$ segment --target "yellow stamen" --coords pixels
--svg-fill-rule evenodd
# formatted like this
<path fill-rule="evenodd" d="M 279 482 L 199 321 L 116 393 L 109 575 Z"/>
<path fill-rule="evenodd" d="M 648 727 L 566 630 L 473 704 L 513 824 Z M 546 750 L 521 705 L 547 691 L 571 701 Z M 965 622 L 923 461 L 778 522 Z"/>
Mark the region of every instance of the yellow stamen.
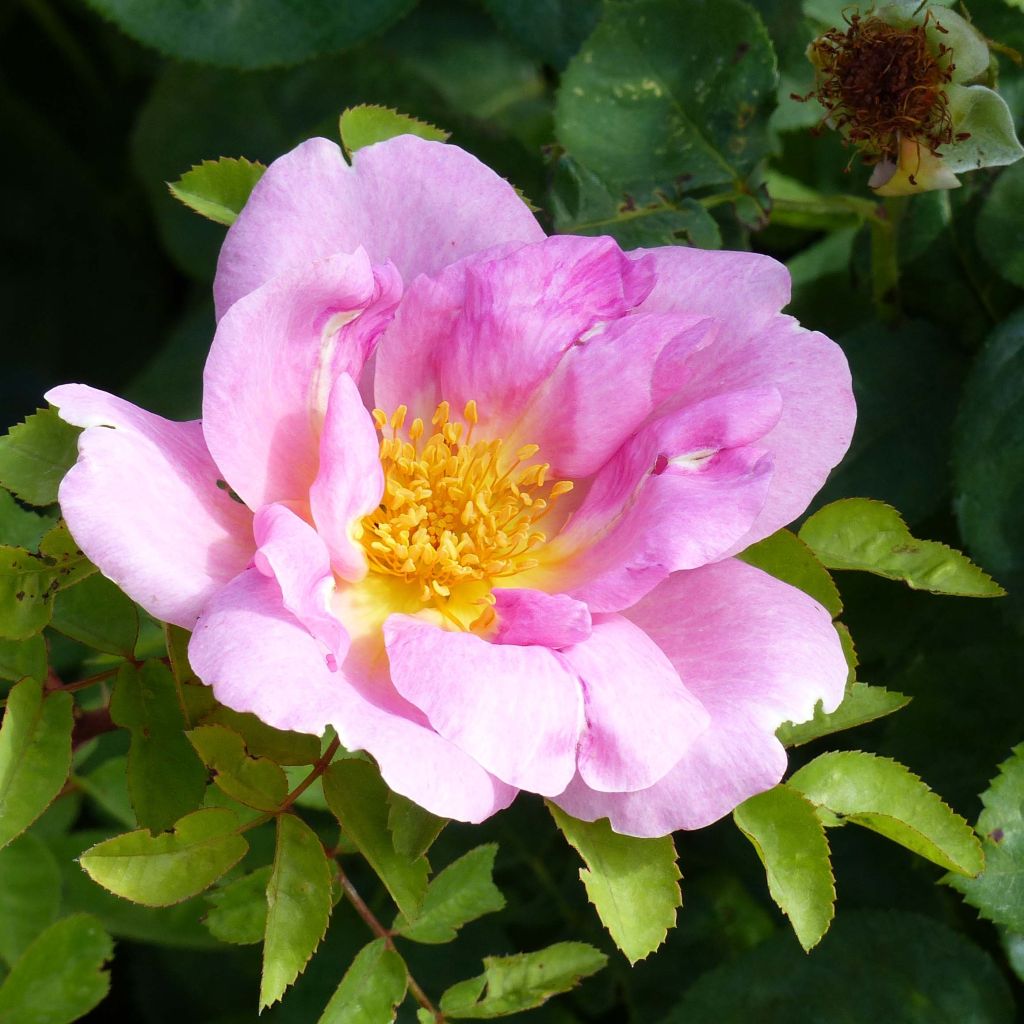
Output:
<path fill-rule="evenodd" d="M 421 602 L 435 606 L 457 628 L 483 630 L 494 618 L 485 611 L 467 627 L 451 610 L 454 593 L 464 584 L 492 586 L 496 579 L 512 576 L 536 565 L 537 559 L 529 556 L 545 543 L 546 535 L 534 526 L 558 496 L 573 490 L 571 481 L 546 482 L 549 464 L 536 462 L 523 466 L 539 453 L 538 445 L 527 444 L 510 453 L 501 439 L 471 440 L 479 419 L 477 403 L 471 400 L 464 406 L 464 422 L 452 421 L 450 403 L 440 402 L 430 421 L 434 431 L 425 437 L 425 421 L 417 416 L 402 437 L 408 410 L 400 405 L 391 416 L 376 408 L 372 416 L 381 436 L 380 456 L 385 476 L 385 491 L 378 509 L 361 520 L 362 542 L 371 571 L 398 577 L 415 586 Z"/>

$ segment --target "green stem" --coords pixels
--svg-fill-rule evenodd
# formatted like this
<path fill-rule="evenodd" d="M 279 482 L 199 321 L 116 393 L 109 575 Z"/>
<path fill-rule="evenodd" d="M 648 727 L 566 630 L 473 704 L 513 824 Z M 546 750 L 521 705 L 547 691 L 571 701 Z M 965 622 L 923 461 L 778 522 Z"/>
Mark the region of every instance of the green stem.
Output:
<path fill-rule="evenodd" d="M 895 324 L 900 318 L 899 286 L 900 276 L 899 253 L 899 228 L 906 212 L 908 197 L 889 197 L 884 200 L 885 217 L 871 220 L 871 260 L 873 300 L 879 317 L 886 324 Z"/>

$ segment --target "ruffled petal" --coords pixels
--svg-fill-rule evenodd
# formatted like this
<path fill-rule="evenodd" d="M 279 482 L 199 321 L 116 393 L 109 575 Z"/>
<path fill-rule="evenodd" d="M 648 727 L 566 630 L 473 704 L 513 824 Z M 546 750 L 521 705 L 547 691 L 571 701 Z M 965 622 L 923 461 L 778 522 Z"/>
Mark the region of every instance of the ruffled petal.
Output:
<path fill-rule="evenodd" d="M 79 458 L 59 487 L 61 510 L 77 543 L 101 571 L 156 618 L 190 629 L 209 597 L 248 564 L 253 554 L 252 513 L 223 490 L 220 472 L 207 451 L 199 422 L 175 423 L 156 416 L 115 397 L 83 385 L 69 384 L 52 389 L 46 396 L 67 422 L 86 428 L 79 439 Z"/>
<path fill-rule="evenodd" d="M 533 242 L 544 237 L 541 227 L 511 186 L 474 157 L 459 148 L 404 135 L 356 151 L 349 167 L 336 144 L 320 137 L 308 140 L 272 163 L 258 183 L 222 246 L 214 288 L 218 318 L 236 301 L 278 275 L 339 252 L 353 252 L 364 246 L 374 262 L 392 261 L 407 282 L 422 273 L 430 274 L 470 254 L 508 241 Z"/>
<path fill-rule="evenodd" d="M 583 686 L 585 723 L 578 750 L 578 773 L 587 786 L 599 791 L 616 792 L 645 789 L 664 776 L 710 723 L 709 714 L 684 685 L 669 659 L 643 631 L 621 615 L 600 615 L 594 621 L 592 634 L 586 641 L 562 651 L 562 657 L 579 676 Z"/>
<path fill-rule="evenodd" d="M 574 773 L 576 745 L 581 721 L 581 696 L 577 680 L 548 648 L 492 644 L 470 633 L 450 632 L 410 615 L 390 615 L 383 628 L 393 683 L 399 693 L 422 710 L 433 727 L 494 775 L 511 785 L 547 796 L 562 792 Z"/>
<path fill-rule="evenodd" d="M 391 787 L 436 814 L 476 823 L 511 803 L 516 791 L 489 775 L 473 759 L 434 732 L 416 709 L 402 700 L 384 680 L 358 680 L 347 675 L 347 666 L 331 672 L 321 646 L 284 606 L 278 584 L 253 568 L 234 579 L 215 596 L 198 621 L 188 650 L 191 665 L 202 680 L 212 686 L 219 701 L 239 712 L 251 712 L 272 727 L 320 735 L 331 724 L 348 750 L 366 749 L 378 762 L 385 780 Z"/>
<path fill-rule="evenodd" d="M 803 329 L 793 318 L 778 313 L 789 300 L 790 278 L 785 266 L 765 256 L 749 253 L 709 252 L 677 247 L 634 252 L 635 258 L 653 258 L 658 283 L 640 310 L 710 315 L 723 322 L 715 343 L 704 348 L 687 364 L 688 377 L 670 403 L 679 407 L 731 391 L 754 387 L 775 386 L 782 396 L 782 413 L 776 425 L 759 443 L 773 458 L 774 474 L 764 507 L 746 534 L 735 542 L 728 553 L 736 553 L 798 518 L 846 452 L 853 434 L 856 414 L 849 368 L 843 350 L 824 335 Z"/>
<path fill-rule="evenodd" d="M 616 611 L 631 605 L 671 572 L 693 568 L 717 560 L 747 531 L 763 506 L 772 475 L 772 460 L 761 448 L 760 440 L 779 418 L 779 394 L 771 387 L 723 395 L 659 418 L 638 432 L 598 473 L 585 499 L 555 540 L 542 550 L 542 564 L 523 576 L 533 585 L 562 590 L 589 604 L 592 611 Z"/>
<path fill-rule="evenodd" d="M 344 626 L 329 610 L 336 587 L 327 547 L 315 529 L 284 505 L 270 505 L 258 510 L 254 523 L 254 533 L 258 547 L 254 559 L 255 566 L 263 575 L 275 579 L 280 587 L 283 606 L 326 648 L 328 665 L 333 671 L 340 665 L 348 648 L 349 639 Z"/>
<path fill-rule="evenodd" d="M 712 318 L 669 314 L 639 314 L 610 322 L 570 347 L 549 379 L 537 391 L 516 430 L 518 443 L 538 443 L 542 460 L 551 465 L 553 477 L 578 480 L 596 473 L 629 437 L 686 378 L 688 357 L 713 341 L 718 327 Z"/>
<path fill-rule="evenodd" d="M 281 501 L 305 499 L 317 473 L 319 437 L 332 384 L 342 372 L 357 380 L 382 328 L 392 314 L 402 287 L 394 267 L 374 267 L 361 249 L 352 255 L 338 254 L 281 275 L 236 303 L 220 321 L 204 372 L 203 427 L 208 446 L 230 485 L 253 508 Z"/>
<path fill-rule="evenodd" d="M 317 529 L 328 545 L 335 570 L 345 579 L 356 582 L 367 572 L 365 553 L 352 534 L 360 519 L 378 506 L 384 491 L 384 476 L 379 454 L 379 441 L 373 421 L 363 404 L 357 386 L 346 373 L 336 379 L 331 391 L 321 437 L 319 471 L 310 491 L 310 506 Z"/>
<path fill-rule="evenodd" d="M 585 604 L 563 594 L 550 594 L 535 590 L 509 588 L 493 590 L 494 608 L 497 618 L 496 628 L 491 638 L 493 643 L 525 646 L 536 645 L 556 650 L 585 641 L 590 636 L 592 627 L 590 610 Z"/>
<path fill-rule="evenodd" d="M 565 352 L 597 324 L 620 317 L 643 301 L 653 283 L 646 264 L 626 257 L 612 239 L 556 236 L 534 245 L 481 254 L 451 266 L 434 279 L 414 281 L 381 342 L 376 364 L 376 403 L 386 411 L 405 403 L 413 414 L 428 418 L 443 398 L 459 411 L 472 399 L 478 403 L 482 436 L 507 437 L 539 386 L 552 373 Z"/>
<path fill-rule="evenodd" d="M 774 734 L 780 723 L 810 719 L 818 700 L 830 712 L 841 702 L 848 670 L 839 640 L 828 613 L 809 596 L 744 563 L 732 559 L 674 575 L 625 614 L 666 653 L 682 679 L 707 710 L 712 720 L 663 779 L 643 791 L 615 794 L 597 792 L 577 777 L 556 802 L 571 814 L 589 820 L 608 816 L 616 832 L 645 837 L 660 836 L 676 829 L 699 829 L 722 817 L 743 800 L 780 782 L 786 766 L 786 753 Z"/>

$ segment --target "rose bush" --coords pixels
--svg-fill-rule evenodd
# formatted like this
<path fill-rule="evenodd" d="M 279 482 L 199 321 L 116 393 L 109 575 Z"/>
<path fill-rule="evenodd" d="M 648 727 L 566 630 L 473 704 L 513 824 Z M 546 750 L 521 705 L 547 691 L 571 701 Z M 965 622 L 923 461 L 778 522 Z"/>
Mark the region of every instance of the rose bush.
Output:
<path fill-rule="evenodd" d="M 61 484 L 60 503 L 75 539 L 100 569 L 157 618 L 194 630 L 188 656 L 221 702 L 280 728 L 319 734 L 332 725 L 345 747 L 370 752 L 390 786 L 438 815 L 477 822 L 509 804 L 520 789 L 542 794 L 581 819 L 609 817 L 615 830 L 642 837 L 706 825 L 780 780 L 787 764 L 776 727 L 838 706 L 848 671 L 830 615 L 809 596 L 732 557 L 799 516 L 849 444 L 855 416 L 847 361 L 836 344 L 780 313 L 789 297 L 789 273 L 767 256 L 676 247 L 623 253 L 610 238 L 546 236 L 512 187 L 458 147 L 402 136 L 358 151 L 349 166 L 335 144 L 315 138 L 270 165 L 223 244 L 215 286 L 219 322 L 205 371 L 202 422 L 172 423 L 82 384 L 63 385 L 47 394 L 65 420 L 83 427 L 78 462 Z"/>

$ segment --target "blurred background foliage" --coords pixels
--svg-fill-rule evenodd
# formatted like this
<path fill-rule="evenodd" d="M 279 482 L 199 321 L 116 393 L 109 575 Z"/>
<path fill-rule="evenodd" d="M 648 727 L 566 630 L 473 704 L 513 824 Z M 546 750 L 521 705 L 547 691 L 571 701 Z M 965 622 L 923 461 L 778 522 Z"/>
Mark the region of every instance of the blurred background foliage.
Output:
<path fill-rule="evenodd" d="M 851 452 L 819 499 L 877 497 L 901 509 L 916 534 L 964 547 L 1011 592 L 997 604 L 919 594 L 872 576 L 838 574 L 864 678 L 913 696 L 907 710 L 838 740 L 900 759 L 974 822 L 990 777 L 1023 737 L 1021 688 L 1024 664 L 1024 165 L 964 176 L 962 189 L 913 198 L 899 233 L 899 318 L 883 324 L 871 281 L 872 221 L 878 214 L 862 169 L 834 135 L 812 135 L 820 110 L 790 97 L 813 87 L 803 50 L 820 27 L 840 23 L 845 4 L 830 0 L 422 0 L 226 3 L 210 0 L 8 0 L 0 10 L 0 116 L 3 126 L 0 322 L 4 351 L 0 414 L 10 424 L 36 409 L 46 388 L 67 380 L 86 381 L 177 419 L 198 415 L 202 364 L 214 329 L 209 287 L 223 230 L 176 204 L 164 185 L 203 159 L 231 154 L 267 162 L 313 133 L 336 138 L 338 113 L 358 103 L 384 103 L 437 124 L 524 191 L 548 229 L 613 234 L 625 245 L 689 244 L 756 249 L 788 262 L 794 278 L 793 315 L 839 340 L 852 364 L 861 417 Z M 577 865 L 537 800 L 524 799 L 485 827 L 446 829 L 431 856 L 443 865 L 480 841 L 499 841 L 496 880 L 509 901 L 506 911 L 470 925 L 458 945 L 409 949 L 410 969 L 437 989 L 479 971 L 479 956 L 582 938 L 610 951 L 611 966 L 572 994 L 530 1015 L 539 1024 L 769 1022 L 1002 1024 L 1020 1018 L 1023 938 L 979 919 L 930 865 L 862 830 L 842 829 L 832 839 L 840 900 L 836 926 L 808 959 L 766 894 L 761 866 L 731 821 L 677 838 L 685 904 L 665 949 L 632 970 L 611 947 L 578 882 Z M 233 1022 L 255 1021 L 258 950 L 220 945 L 188 910 L 143 911 L 92 887 L 70 856 L 124 825 L 116 806 L 77 793 L 62 797 L 24 839 L 14 867 L 59 892 L 60 908 L 93 912 L 118 939 L 111 995 L 88 1020 Z M 339 904 L 324 948 L 287 998 L 260 1018 L 275 1022 L 313 1021 L 367 934 L 347 904 Z M 971 0 L 968 13 L 988 38 L 1024 51 L 1024 10 L 1006 0 Z M 999 87 L 1022 129 L 1024 70 L 1004 50 L 998 58 Z M 125 735 L 115 732 L 94 746 L 80 776 L 124 754 Z M 59 671 L 75 679 L 83 649 L 55 634 L 50 647 Z M 793 751 L 796 765 L 824 749 L 821 742 Z M 385 899 L 368 870 L 358 886 Z M 1006 883 L 1024 888 L 1019 860 Z"/>

